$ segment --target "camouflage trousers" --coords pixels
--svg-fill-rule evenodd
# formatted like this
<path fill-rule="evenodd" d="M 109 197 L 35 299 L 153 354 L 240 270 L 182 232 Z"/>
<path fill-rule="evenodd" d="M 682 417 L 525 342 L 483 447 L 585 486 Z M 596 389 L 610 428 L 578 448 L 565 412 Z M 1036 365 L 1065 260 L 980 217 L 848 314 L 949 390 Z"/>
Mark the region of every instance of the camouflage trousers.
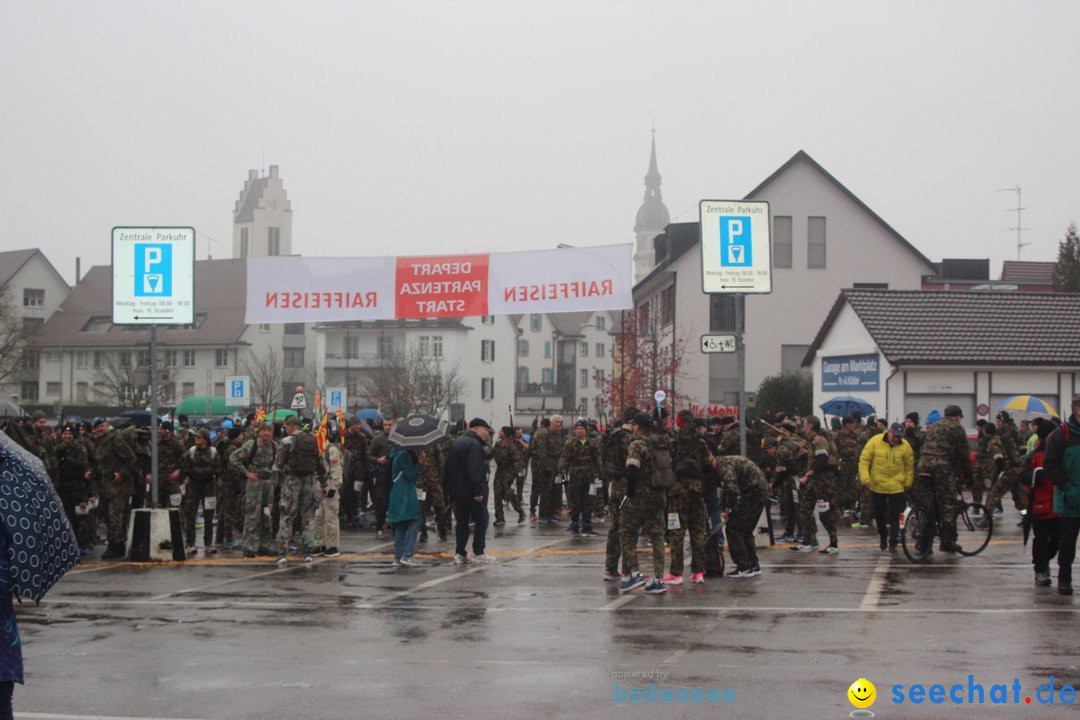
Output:
<path fill-rule="evenodd" d="M 794 495 L 795 487 L 795 481 L 793 477 L 789 476 L 780 483 L 780 498 L 779 507 L 781 516 L 783 516 L 785 525 L 785 534 L 792 536 L 796 534 L 796 523 L 798 515 L 798 510 Z"/>
<path fill-rule="evenodd" d="M 434 516 L 440 536 L 445 535 L 448 529 L 451 505 L 447 502 L 441 478 L 426 479 L 422 477 L 418 486 L 427 494 L 422 502 L 422 514 L 425 518 L 430 514 Z M 420 533 L 426 536 L 426 529 L 422 521 Z"/>
<path fill-rule="evenodd" d="M 1025 495 L 1021 490 L 1017 473 L 1011 470 L 997 474 L 988 493 L 985 506 L 991 513 L 995 511 L 999 502 L 1007 492 L 1011 492 L 1014 506 L 1018 511 L 1026 511 L 1027 504 Z"/>
<path fill-rule="evenodd" d="M 240 497 L 243 487 L 244 477 L 238 473 L 230 471 L 222 474 L 219 478 L 216 492 L 218 521 L 216 533 L 216 544 L 223 544 L 233 541 L 235 528 L 240 512 Z"/>
<path fill-rule="evenodd" d="M 204 526 L 203 530 L 204 546 L 209 548 L 213 543 L 213 537 L 214 517 L 216 509 L 216 485 L 214 476 L 199 476 L 190 478 L 182 507 L 184 534 L 186 545 L 194 548 L 196 544 L 196 518 L 199 505 L 203 503 L 203 516 Z"/>
<path fill-rule="evenodd" d="M 633 498 L 629 498 L 623 503 L 619 518 L 621 551 L 624 564 L 629 572 L 637 572 L 639 568 L 637 553 L 638 532 L 643 528 L 651 543 L 654 576 L 659 579 L 664 577 L 664 524 L 666 505 L 665 495 L 662 491 L 639 489 Z"/>
<path fill-rule="evenodd" d="M 301 476 L 285 475 L 282 481 L 279 504 L 281 511 L 277 540 L 279 555 L 287 555 L 289 543 L 294 539 L 294 527 L 299 521 L 301 528 L 301 534 L 296 546 L 300 552 L 307 552 L 314 548 L 314 516 L 317 505 L 315 497 L 315 482 L 313 476 Z"/>
<path fill-rule="evenodd" d="M 595 499 L 595 495 L 590 495 L 593 478 L 587 475 L 572 476 L 567 486 L 567 498 L 572 510 L 572 520 L 579 530 L 591 530 L 591 525 Z"/>
<path fill-rule="evenodd" d="M 758 566 L 758 558 L 755 545 L 755 535 L 757 531 L 758 522 L 765 505 L 765 496 L 741 497 L 729 512 L 726 530 L 729 552 L 738 569 L 743 570 Z"/>
<path fill-rule="evenodd" d="M 520 498 L 516 492 L 516 476 L 505 473 L 496 473 L 493 484 L 495 518 L 497 522 L 505 522 L 504 509 L 504 503 L 509 502 L 512 508 L 520 514 L 523 514 Z"/>
<path fill-rule="evenodd" d="M 667 514 L 678 514 L 679 528 L 668 530 L 671 556 L 670 573 L 676 576 L 682 576 L 684 568 L 684 550 L 686 533 L 689 529 L 691 548 L 691 573 L 704 573 L 705 551 L 705 543 L 708 536 L 708 526 L 707 513 L 703 493 L 688 490 L 677 494 L 667 494 Z"/>
<path fill-rule="evenodd" d="M 625 481 L 617 480 L 610 483 L 610 496 L 612 512 L 612 520 L 608 531 L 605 558 L 605 569 L 608 574 L 615 575 L 620 570 L 619 563 L 621 552 L 621 536 L 620 509 L 625 497 Z M 626 563 L 624 559 L 622 569 L 626 569 Z"/>
<path fill-rule="evenodd" d="M 816 539 L 817 525 L 814 517 L 817 513 L 816 506 L 819 500 L 829 504 L 828 510 L 821 512 L 820 517 L 822 525 L 828 533 L 829 541 L 832 546 L 838 546 L 838 540 L 836 523 L 837 511 L 835 504 L 835 495 L 830 477 L 812 477 L 799 488 L 799 523 L 805 545 Z"/>
<path fill-rule="evenodd" d="M 538 494 L 538 512 L 541 519 L 552 519 L 557 506 L 561 505 L 562 487 L 555 483 L 554 471 L 542 470 L 534 485 L 534 494 Z"/>
<path fill-rule="evenodd" d="M 957 535 L 956 520 L 956 506 L 957 486 L 951 467 L 944 465 L 920 473 L 916 473 L 909 498 L 912 508 L 928 509 L 932 501 L 936 503 L 938 521 L 942 536 L 942 543 L 954 542 Z"/>
<path fill-rule="evenodd" d="M 244 519 L 243 542 L 244 548 L 253 552 L 259 549 L 269 549 L 273 540 L 271 507 L 274 499 L 274 484 L 271 479 L 249 480 L 246 483 L 244 495 Z"/>
<path fill-rule="evenodd" d="M 114 488 L 105 489 L 101 497 L 106 501 L 105 518 L 107 530 L 107 542 L 117 544 L 126 542 L 127 518 L 129 514 L 129 505 L 133 493 L 127 488 Z"/>
<path fill-rule="evenodd" d="M 973 480 L 971 490 L 972 502 L 982 504 L 984 496 L 993 485 L 997 474 L 992 464 L 987 466 L 981 465 L 976 465 L 973 469 Z"/>
<path fill-rule="evenodd" d="M 315 533 L 319 545 L 325 548 L 338 548 L 340 544 L 340 530 L 339 515 L 341 498 L 337 492 L 333 497 L 322 497 L 315 512 Z"/>

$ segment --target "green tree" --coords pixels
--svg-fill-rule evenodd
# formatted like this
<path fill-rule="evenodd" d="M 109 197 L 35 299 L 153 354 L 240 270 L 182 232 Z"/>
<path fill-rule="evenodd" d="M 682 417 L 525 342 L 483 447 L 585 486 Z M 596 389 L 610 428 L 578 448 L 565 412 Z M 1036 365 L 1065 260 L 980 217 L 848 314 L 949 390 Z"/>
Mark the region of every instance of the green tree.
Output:
<path fill-rule="evenodd" d="M 759 387 L 756 395 L 755 406 L 751 414 L 752 419 L 760 418 L 771 422 L 776 413 L 781 412 L 802 416 L 812 414 L 812 380 L 809 375 L 802 373 L 784 373 L 765 378 Z"/>
<path fill-rule="evenodd" d="M 1065 238 L 1060 241 L 1057 263 L 1053 273 L 1053 290 L 1060 292 L 1080 292 L 1080 234 L 1074 222 L 1068 228 Z"/>

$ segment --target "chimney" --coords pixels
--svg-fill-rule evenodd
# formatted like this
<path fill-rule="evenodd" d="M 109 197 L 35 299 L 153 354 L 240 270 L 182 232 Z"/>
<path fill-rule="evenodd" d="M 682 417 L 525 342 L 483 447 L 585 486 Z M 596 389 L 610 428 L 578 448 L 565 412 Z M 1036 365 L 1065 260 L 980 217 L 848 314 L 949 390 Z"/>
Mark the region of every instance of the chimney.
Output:
<path fill-rule="evenodd" d="M 81 278 L 81 257 L 75 257 L 75 283 L 76 285 L 80 282 Z"/>
<path fill-rule="evenodd" d="M 269 176 L 272 178 L 278 178 L 278 165 L 270 165 L 269 170 Z"/>

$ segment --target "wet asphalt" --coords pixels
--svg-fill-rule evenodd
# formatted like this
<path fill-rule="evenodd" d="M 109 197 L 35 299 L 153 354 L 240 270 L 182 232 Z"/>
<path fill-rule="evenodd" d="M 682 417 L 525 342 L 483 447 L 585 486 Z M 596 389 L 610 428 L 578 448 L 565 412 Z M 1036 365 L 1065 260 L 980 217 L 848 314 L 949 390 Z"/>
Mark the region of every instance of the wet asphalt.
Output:
<path fill-rule="evenodd" d="M 1080 604 L 1032 582 L 1029 547 L 1023 547 L 1010 510 L 986 551 L 973 559 L 936 554 L 931 565 L 914 566 L 901 555 L 879 551 L 875 530 L 843 529 L 838 556 L 796 553 L 781 546 L 761 551 L 762 577 L 710 579 L 703 585 L 673 587 L 666 595 L 620 594 L 613 584 L 602 582 L 604 538 L 574 538 L 562 528 L 512 524 L 489 535 L 488 551 L 499 559 L 494 565 L 452 566 L 453 543 L 433 540 L 422 547 L 423 568 L 391 568 L 391 546 L 368 531 L 344 531 L 341 558 L 278 566 L 267 560 L 241 560 L 236 552 L 169 565 L 86 563 L 69 573 L 38 606 L 17 607 L 28 681 L 15 690 L 16 716 L 41 719 L 68 716 L 162 718 L 617 717 L 844 718 L 853 710 L 845 691 L 860 676 L 877 685 L 876 717 L 999 717 L 1072 715 L 1078 705 L 1040 705 L 1033 693 L 1053 675 L 1056 686 L 1080 684 Z M 911 684 L 968 684 L 968 675 L 987 692 L 983 705 L 955 704 L 913 704 L 905 698 Z M 711 689 L 719 701 L 635 702 L 614 699 L 650 689 Z M 992 705 L 989 693 L 993 684 L 1011 684 L 1020 680 L 1019 704 Z M 894 704 L 893 685 L 904 685 L 905 703 Z M 640 558 L 646 570 L 652 563 L 644 549 Z"/>

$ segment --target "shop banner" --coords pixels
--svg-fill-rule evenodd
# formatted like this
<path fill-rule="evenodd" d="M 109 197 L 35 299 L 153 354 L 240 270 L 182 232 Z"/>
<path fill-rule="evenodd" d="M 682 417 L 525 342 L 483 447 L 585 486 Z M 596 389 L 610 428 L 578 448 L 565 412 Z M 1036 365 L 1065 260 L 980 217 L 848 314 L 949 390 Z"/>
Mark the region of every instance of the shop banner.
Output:
<path fill-rule="evenodd" d="M 537 313 L 615 310 L 632 307 L 632 244 L 490 254 L 365 258 L 312 258 L 290 257 L 247 258 L 247 324 L 268 323 L 406 319 Z"/>
<path fill-rule="evenodd" d="M 822 357 L 821 387 L 823 391 L 841 392 L 862 391 L 880 391 L 880 355 L 868 354 Z"/>

